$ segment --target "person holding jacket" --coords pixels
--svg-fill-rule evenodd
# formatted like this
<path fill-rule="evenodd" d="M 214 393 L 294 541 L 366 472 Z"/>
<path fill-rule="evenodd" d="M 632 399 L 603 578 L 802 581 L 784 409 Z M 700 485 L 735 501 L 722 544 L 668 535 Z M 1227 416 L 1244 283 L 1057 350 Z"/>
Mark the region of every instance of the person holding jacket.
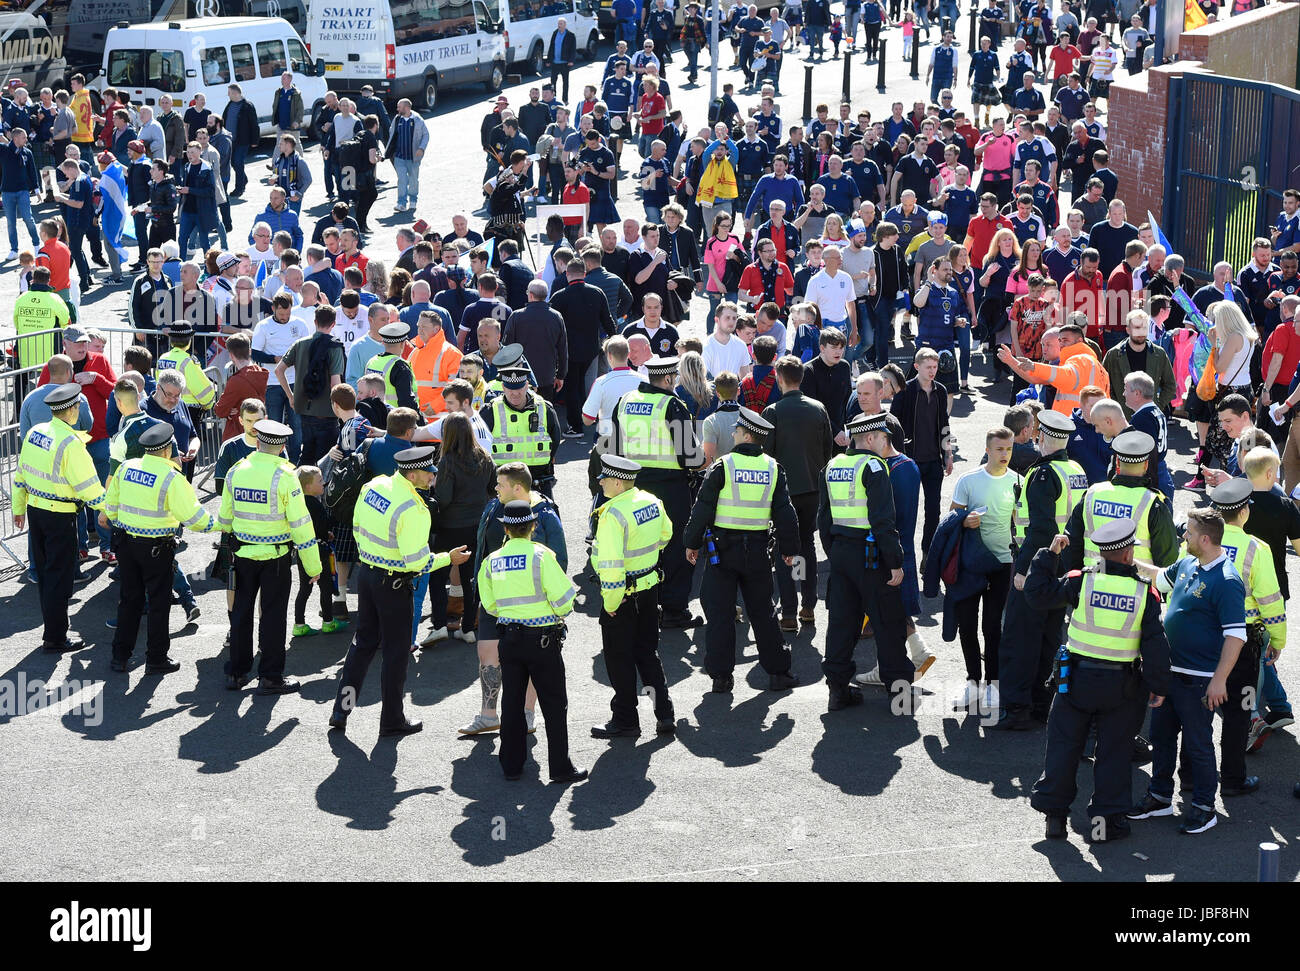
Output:
<path fill-rule="evenodd" d="M 211 167 L 202 157 L 202 146 L 196 140 L 185 147 L 187 157 L 180 184 L 175 188 L 181 199 L 181 212 L 179 242 L 182 260 L 188 260 L 191 238 L 197 234 L 200 240 L 200 250 L 205 253 L 210 243 L 210 234 L 217 231 L 219 219 L 216 199 L 215 174 Z"/>
<path fill-rule="evenodd" d="M 735 169 L 729 156 L 727 143 L 717 142 L 701 175 L 696 194 L 696 201 L 701 207 L 704 224 L 711 225 L 715 214 L 719 212 L 733 212 L 733 207 L 738 195 L 738 185 Z"/>

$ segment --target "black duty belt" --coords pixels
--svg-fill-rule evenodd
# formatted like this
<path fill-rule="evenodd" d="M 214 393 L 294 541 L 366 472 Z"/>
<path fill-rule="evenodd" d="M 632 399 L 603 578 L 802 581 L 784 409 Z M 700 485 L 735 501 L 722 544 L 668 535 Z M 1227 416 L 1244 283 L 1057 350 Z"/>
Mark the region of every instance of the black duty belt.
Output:
<path fill-rule="evenodd" d="M 1072 654 L 1072 664 L 1080 668 L 1122 671 L 1129 671 L 1133 669 L 1136 662 L 1117 662 L 1101 660 L 1085 656 Z"/>

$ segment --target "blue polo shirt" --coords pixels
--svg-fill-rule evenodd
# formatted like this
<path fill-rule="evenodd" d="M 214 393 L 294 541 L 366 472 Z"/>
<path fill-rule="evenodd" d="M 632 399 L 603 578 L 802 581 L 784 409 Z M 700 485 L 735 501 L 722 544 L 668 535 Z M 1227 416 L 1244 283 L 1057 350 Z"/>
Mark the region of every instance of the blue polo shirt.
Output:
<path fill-rule="evenodd" d="M 829 173 L 816 181 L 825 188 L 825 202 L 828 207 L 842 215 L 850 215 L 854 210 L 854 200 L 858 193 L 857 184 L 851 176 L 842 173 L 838 179 L 830 177 Z"/>
<path fill-rule="evenodd" d="M 1061 117 L 1068 121 L 1072 121 L 1082 119 L 1084 114 L 1084 106 L 1089 100 L 1088 92 L 1081 86 L 1075 90 L 1067 86 L 1060 88 L 1054 98 L 1061 110 Z"/>
<path fill-rule="evenodd" d="M 1169 594 L 1164 620 L 1164 624 L 1171 651 L 1170 666 L 1173 672 L 1210 678 L 1219 664 L 1224 638 L 1230 636 L 1246 639 L 1244 598 L 1246 591 L 1242 580 L 1224 553 L 1204 567 L 1195 556 L 1188 555 L 1163 571 L 1156 579 L 1156 588 Z"/>

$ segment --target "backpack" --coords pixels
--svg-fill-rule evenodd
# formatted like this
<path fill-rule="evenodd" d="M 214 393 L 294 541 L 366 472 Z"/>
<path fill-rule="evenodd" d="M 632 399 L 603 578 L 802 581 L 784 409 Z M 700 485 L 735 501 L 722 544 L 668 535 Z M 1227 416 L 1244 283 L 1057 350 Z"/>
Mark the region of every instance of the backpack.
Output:
<path fill-rule="evenodd" d="M 323 502 L 331 518 L 337 522 L 350 523 L 355 506 L 365 485 L 374 475 L 367 464 L 371 440 L 367 440 L 329 470 L 324 486 Z"/>
<path fill-rule="evenodd" d="M 303 389 L 309 398 L 318 398 L 329 390 L 328 384 L 330 374 L 329 365 L 332 347 L 336 345 L 342 350 L 342 343 L 330 335 L 318 334 L 313 336 L 312 342 L 309 346 L 309 364 L 301 380 Z"/>
<path fill-rule="evenodd" d="M 340 167 L 345 174 L 350 168 L 358 184 L 369 172 L 368 159 L 361 138 L 354 135 L 340 144 L 339 150 Z"/>

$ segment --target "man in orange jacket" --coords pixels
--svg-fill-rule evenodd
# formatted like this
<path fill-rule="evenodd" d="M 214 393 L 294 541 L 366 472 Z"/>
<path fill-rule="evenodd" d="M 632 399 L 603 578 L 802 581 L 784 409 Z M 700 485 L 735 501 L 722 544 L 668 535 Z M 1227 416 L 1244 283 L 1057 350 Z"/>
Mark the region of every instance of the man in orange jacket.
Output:
<path fill-rule="evenodd" d="M 463 353 L 447 341 L 440 317 L 434 310 L 421 311 L 417 327 L 417 336 L 411 343 L 412 350 L 408 357 L 415 379 L 417 395 L 421 411 L 427 418 L 446 412 L 447 407 L 443 399 L 443 388 L 457 376 Z"/>
<path fill-rule="evenodd" d="M 1073 314 L 1058 328 L 1044 332 L 1041 342 L 1044 357 L 1050 359 L 1055 356 L 1058 364 L 1035 363 L 1023 357 L 1015 357 L 1008 345 L 999 346 L 999 359 L 1026 381 L 1038 385 L 1051 385 L 1057 390 L 1051 409 L 1068 417 L 1081 405 L 1080 391 L 1091 384 L 1109 391 L 1109 378 L 1091 347 L 1084 342 L 1084 324 L 1077 319 L 1082 314 Z"/>

